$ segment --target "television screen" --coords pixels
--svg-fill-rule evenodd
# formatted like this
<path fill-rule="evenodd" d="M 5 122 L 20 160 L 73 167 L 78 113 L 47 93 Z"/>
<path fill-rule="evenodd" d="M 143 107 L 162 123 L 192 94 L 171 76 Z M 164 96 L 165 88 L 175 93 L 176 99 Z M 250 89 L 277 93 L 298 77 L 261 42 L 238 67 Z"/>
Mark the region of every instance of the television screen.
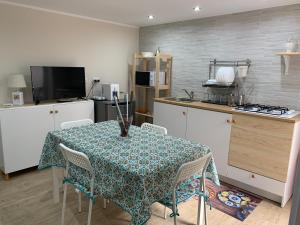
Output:
<path fill-rule="evenodd" d="M 31 77 L 32 85 L 33 99 L 35 102 L 45 100 L 54 100 L 70 98 L 81 98 L 86 96 L 85 83 L 85 67 L 57 67 L 35 66 L 31 66 Z"/>

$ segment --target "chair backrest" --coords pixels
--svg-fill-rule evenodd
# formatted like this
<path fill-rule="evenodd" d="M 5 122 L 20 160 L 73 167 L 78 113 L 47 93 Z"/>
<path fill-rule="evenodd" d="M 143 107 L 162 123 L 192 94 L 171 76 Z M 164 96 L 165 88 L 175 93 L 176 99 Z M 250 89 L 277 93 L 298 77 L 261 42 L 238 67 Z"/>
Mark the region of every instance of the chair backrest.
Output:
<path fill-rule="evenodd" d="M 85 154 L 81 152 L 75 151 L 67 147 L 63 144 L 62 143 L 59 145 L 66 162 L 67 160 L 67 166 L 69 162 L 70 162 L 75 165 L 88 171 L 93 176 L 94 176 L 94 172 L 89 159 L 86 154 Z"/>
<path fill-rule="evenodd" d="M 204 176 L 207 168 L 212 158 L 212 153 L 208 153 L 202 157 L 193 161 L 188 162 L 182 165 L 179 169 L 176 176 L 175 183 L 175 187 L 176 187 L 180 184 L 186 180 L 190 178 L 194 175 L 199 175 L 200 173 L 203 177 Z"/>
<path fill-rule="evenodd" d="M 62 128 L 60 129 L 66 129 L 76 127 L 84 126 L 89 125 L 95 123 L 90 119 L 85 119 L 81 120 L 71 121 L 61 123 L 60 127 Z"/>
<path fill-rule="evenodd" d="M 145 130 L 146 130 L 159 133 L 162 134 L 167 135 L 167 129 L 164 127 L 148 123 L 143 123 L 141 126 L 142 129 Z"/>

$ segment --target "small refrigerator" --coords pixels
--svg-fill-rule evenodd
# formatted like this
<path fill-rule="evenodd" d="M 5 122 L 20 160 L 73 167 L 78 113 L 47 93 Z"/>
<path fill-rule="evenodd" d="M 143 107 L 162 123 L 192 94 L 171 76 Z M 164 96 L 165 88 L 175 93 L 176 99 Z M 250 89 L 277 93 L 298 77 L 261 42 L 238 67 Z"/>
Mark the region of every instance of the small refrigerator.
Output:
<path fill-rule="evenodd" d="M 300 157 L 298 157 L 298 161 L 296 174 L 294 188 L 294 192 L 293 196 L 292 207 L 290 216 L 289 225 L 300 225 Z"/>
<path fill-rule="evenodd" d="M 117 109 L 116 105 L 114 101 L 106 101 L 94 100 L 94 109 L 95 121 L 96 123 L 99 122 L 110 120 L 117 120 L 118 112 L 117 114 Z M 122 114 L 126 114 L 127 109 L 125 100 L 120 100 L 119 104 L 120 110 Z M 129 105 L 129 114 L 132 115 L 134 107 L 134 104 L 132 108 L 130 102 Z M 134 120 L 134 113 L 133 115 L 133 122 Z"/>

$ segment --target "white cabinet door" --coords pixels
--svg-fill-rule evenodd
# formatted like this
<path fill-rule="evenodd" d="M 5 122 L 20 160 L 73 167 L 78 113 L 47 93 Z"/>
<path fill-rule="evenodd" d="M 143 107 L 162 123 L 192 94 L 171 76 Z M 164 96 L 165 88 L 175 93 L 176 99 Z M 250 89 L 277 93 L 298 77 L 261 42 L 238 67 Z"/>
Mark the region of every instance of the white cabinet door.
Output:
<path fill-rule="evenodd" d="M 226 176 L 228 168 L 228 158 L 230 139 L 231 125 L 227 121 L 227 120 L 231 121 L 233 115 L 224 113 L 216 112 L 205 110 L 200 109 L 188 108 L 187 127 L 186 138 L 190 140 L 195 141 L 201 144 L 204 144 L 210 147 L 213 153 L 218 172 L 221 175 Z"/>
<path fill-rule="evenodd" d="M 60 124 L 63 122 L 85 119 L 89 118 L 93 120 L 94 122 L 94 102 L 92 101 L 79 101 L 75 102 L 65 103 L 55 104 L 54 107 L 54 118 L 55 130 L 61 129 L 60 128 Z"/>
<path fill-rule="evenodd" d="M 168 129 L 168 134 L 177 137 L 181 138 L 185 138 L 186 134 L 186 129 L 187 111 L 187 107 L 178 106 L 174 105 L 155 102 L 154 105 L 154 124 L 156 124 L 164 127 Z"/>
<path fill-rule="evenodd" d="M 2 167 L 4 173 L 9 173 L 38 165 L 40 157 L 47 133 L 53 130 L 54 126 L 53 119 L 53 114 L 49 113 L 53 110 L 53 105 L 39 105 L 41 106 L 20 107 L 18 108 L 8 109 L 0 111 L 1 140 L 2 144 L 2 156 L 4 164 Z"/>

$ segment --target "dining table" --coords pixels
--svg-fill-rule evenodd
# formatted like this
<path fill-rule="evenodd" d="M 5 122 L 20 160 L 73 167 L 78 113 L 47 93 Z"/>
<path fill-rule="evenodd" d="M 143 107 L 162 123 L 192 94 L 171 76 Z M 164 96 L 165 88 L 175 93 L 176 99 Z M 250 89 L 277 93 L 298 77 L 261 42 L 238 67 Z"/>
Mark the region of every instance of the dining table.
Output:
<path fill-rule="evenodd" d="M 211 152 L 210 147 L 187 140 L 146 130 L 133 125 L 130 128 L 128 137 L 121 137 L 119 125 L 117 121 L 107 121 L 99 123 L 67 129 L 52 131 L 47 134 L 39 163 L 39 169 L 65 167 L 65 161 L 58 144 L 62 143 L 73 150 L 81 152 L 87 155 L 93 168 L 95 175 L 94 193 L 111 201 L 131 215 L 131 223 L 135 225 L 142 225 L 147 223 L 151 216 L 151 204 L 158 202 L 170 193 L 179 167 L 183 164 L 201 157 Z M 82 184 L 86 187 L 89 187 L 89 177 L 87 172 L 74 166 L 70 168 L 70 174 L 74 179 Z M 206 176 L 210 179 L 217 185 L 219 185 L 219 180 L 214 160 L 212 160 L 208 166 Z M 54 179 L 54 192 L 58 193 L 58 183 Z"/>

